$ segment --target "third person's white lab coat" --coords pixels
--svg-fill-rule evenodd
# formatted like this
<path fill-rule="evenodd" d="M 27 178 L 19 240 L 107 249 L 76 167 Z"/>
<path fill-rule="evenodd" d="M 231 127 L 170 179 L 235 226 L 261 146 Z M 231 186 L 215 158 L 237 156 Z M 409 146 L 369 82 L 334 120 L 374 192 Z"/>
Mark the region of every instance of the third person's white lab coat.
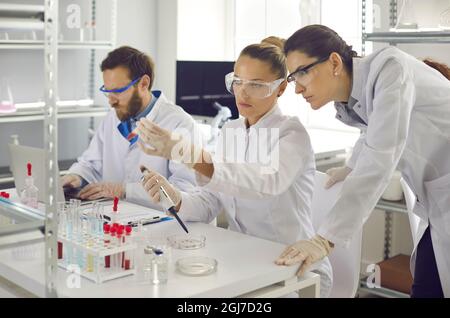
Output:
<path fill-rule="evenodd" d="M 315 164 L 314 155 L 308 134 L 298 119 L 282 115 L 277 105 L 254 125 L 247 129 L 244 118 L 229 122 L 222 128 L 214 159 L 215 165 L 232 165 L 233 169 L 224 179 L 219 170 L 215 170 L 212 180 L 198 180 L 207 184 L 191 193 L 182 192 L 182 202 L 179 214 L 185 221 L 195 221 L 210 222 L 223 210 L 226 214 L 230 229 L 235 231 L 281 243 L 290 244 L 302 239 L 307 239 L 315 235 L 311 219 L 311 203 L 314 184 Z M 282 188 L 277 196 L 257 198 L 251 196 L 249 191 L 242 191 L 239 185 L 242 179 L 247 185 L 251 184 L 260 189 L 259 180 L 264 175 L 274 175 L 277 170 L 282 174 L 282 178 L 273 180 Z M 321 275 L 321 296 L 326 297 L 330 292 L 332 276 L 330 261 L 326 259 L 317 265 L 316 271 Z"/>
<path fill-rule="evenodd" d="M 73 173 L 81 176 L 89 183 L 105 181 L 109 182 L 124 183 L 126 190 L 126 199 L 130 201 L 157 209 L 161 208 L 157 205 L 153 204 L 143 187 L 140 180 L 142 176 L 139 165 L 144 165 L 150 169 L 159 173 L 182 190 L 188 190 L 195 185 L 195 174 L 184 165 L 160 157 L 150 156 L 141 151 L 136 143 L 132 144 L 118 131 L 119 120 L 113 108 L 102 121 L 95 133 L 87 150 L 79 157 L 77 162 L 70 168 L 69 173 Z M 191 116 L 178 106 L 168 101 L 160 91 L 152 91 L 157 100 L 150 113 L 145 117 L 165 129 L 181 133 L 185 136 L 190 135 L 194 138 L 199 138 L 194 121 Z"/>
<path fill-rule="evenodd" d="M 386 187 L 395 169 L 400 170 L 403 177 L 418 198 L 413 212 L 422 219 L 418 234 L 418 243 L 427 226 L 430 226 L 432 242 L 442 287 L 445 297 L 450 297 L 450 82 L 441 74 L 415 58 L 393 47 L 387 47 L 363 59 L 353 58 L 353 85 L 351 96 L 358 101 L 352 108 L 361 120 L 354 120 L 342 104 L 336 103 L 337 118 L 347 124 L 360 128 L 362 132 L 347 166 L 353 169 L 344 182 L 340 197 L 318 233 L 336 244 L 346 244 L 367 219 Z"/>

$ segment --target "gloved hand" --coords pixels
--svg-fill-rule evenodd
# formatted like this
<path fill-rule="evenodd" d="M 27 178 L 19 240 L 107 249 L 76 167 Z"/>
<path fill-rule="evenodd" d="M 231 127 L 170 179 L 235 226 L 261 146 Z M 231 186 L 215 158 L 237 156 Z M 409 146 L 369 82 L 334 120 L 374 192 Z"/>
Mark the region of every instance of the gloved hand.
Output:
<path fill-rule="evenodd" d="M 157 156 L 187 164 L 191 169 L 198 161 L 201 156 L 201 149 L 197 149 L 194 145 L 180 135 L 175 133 L 173 133 L 158 126 L 146 118 L 142 118 L 137 124 L 136 132 L 139 136 L 139 141 L 138 143 L 141 150 L 149 155 Z"/>
<path fill-rule="evenodd" d="M 283 253 L 279 257 L 275 262 L 278 265 L 292 265 L 297 263 L 301 264 L 297 272 L 297 276 L 302 276 L 309 267 L 314 263 L 321 260 L 328 255 L 331 251 L 334 245 L 332 243 L 318 235 L 309 240 L 302 240 L 295 243 L 287 247 Z"/>
<path fill-rule="evenodd" d="M 325 185 L 325 189 L 328 189 L 334 185 L 334 184 L 339 182 L 345 180 L 346 177 L 351 173 L 352 169 L 346 166 L 341 167 L 333 168 L 326 170 L 326 174 L 330 176 L 330 177 Z"/>
<path fill-rule="evenodd" d="M 173 202 L 176 210 L 178 211 L 181 204 L 181 194 L 175 187 L 170 184 L 166 178 L 159 174 L 145 167 L 144 176 L 142 183 L 145 190 L 149 195 L 153 203 L 159 204 L 161 199 L 160 196 L 160 185 L 164 188 L 170 198 Z"/>
<path fill-rule="evenodd" d="M 61 183 L 63 187 L 67 187 L 76 188 L 80 187 L 82 183 L 82 181 L 81 177 L 75 174 L 66 174 L 68 175 L 64 175 L 61 179 Z"/>
<path fill-rule="evenodd" d="M 117 197 L 121 199 L 125 197 L 125 186 L 119 183 L 105 182 L 101 182 L 99 183 L 92 183 L 84 187 L 80 192 L 78 196 L 82 199 L 94 200 L 101 198 L 112 198 Z"/>

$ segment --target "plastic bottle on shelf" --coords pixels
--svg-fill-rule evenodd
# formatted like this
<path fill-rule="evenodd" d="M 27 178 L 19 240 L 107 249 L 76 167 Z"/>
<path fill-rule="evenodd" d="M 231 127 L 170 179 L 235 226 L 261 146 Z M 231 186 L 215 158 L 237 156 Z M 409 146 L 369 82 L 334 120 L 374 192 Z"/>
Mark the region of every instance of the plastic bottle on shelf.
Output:
<path fill-rule="evenodd" d="M 27 167 L 27 176 L 25 180 L 25 188 L 22 190 L 21 195 L 21 202 L 24 204 L 36 209 L 38 208 L 38 189 L 34 184 L 34 179 L 32 176 L 32 164 L 28 162 Z"/>

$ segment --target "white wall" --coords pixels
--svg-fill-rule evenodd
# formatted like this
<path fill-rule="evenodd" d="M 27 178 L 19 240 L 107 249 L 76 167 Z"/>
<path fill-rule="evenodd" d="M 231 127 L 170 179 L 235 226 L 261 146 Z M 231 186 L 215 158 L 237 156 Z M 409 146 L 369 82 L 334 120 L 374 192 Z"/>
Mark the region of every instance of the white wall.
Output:
<path fill-rule="evenodd" d="M 177 42 L 177 6 L 178 8 L 177 0 L 157 0 L 156 9 L 156 31 L 156 53 L 155 60 L 157 72 L 155 88 L 161 89 L 169 100 L 175 101 L 175 88 L 176 66 Z"/>
<path fill-rule="evenodd" d="M 231 60 L 234 58 L 230 53 L 230 41 L 234 32 L 234 28 L 230 28 L 233 15 L 231 11 L 233 6 L 233 1 L 227 0 L 179 0 L 177 9 L 178 13 L 177 26 L 177 59 L 180 60 L 216 61 Z"/>

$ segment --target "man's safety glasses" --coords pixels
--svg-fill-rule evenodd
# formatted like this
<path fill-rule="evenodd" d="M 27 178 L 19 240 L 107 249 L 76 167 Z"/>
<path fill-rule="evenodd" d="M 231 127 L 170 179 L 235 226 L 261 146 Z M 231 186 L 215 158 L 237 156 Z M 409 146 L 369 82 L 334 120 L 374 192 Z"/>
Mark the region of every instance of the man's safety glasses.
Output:
<path fill-rule="evenodd" d="M 141 78 L 140 76 L 129 83 L 128 85 L 121 88 L 108 90 L 109 89 L 106 89 L 104 85 L 101 86 L 99 90 L 104 93 L 105 96 L 109 98 L 111 96 L 115 97 L 119 97 L 121 94 L 122 93 L 129 89 L 129 88 L 137 83 Z"/>

